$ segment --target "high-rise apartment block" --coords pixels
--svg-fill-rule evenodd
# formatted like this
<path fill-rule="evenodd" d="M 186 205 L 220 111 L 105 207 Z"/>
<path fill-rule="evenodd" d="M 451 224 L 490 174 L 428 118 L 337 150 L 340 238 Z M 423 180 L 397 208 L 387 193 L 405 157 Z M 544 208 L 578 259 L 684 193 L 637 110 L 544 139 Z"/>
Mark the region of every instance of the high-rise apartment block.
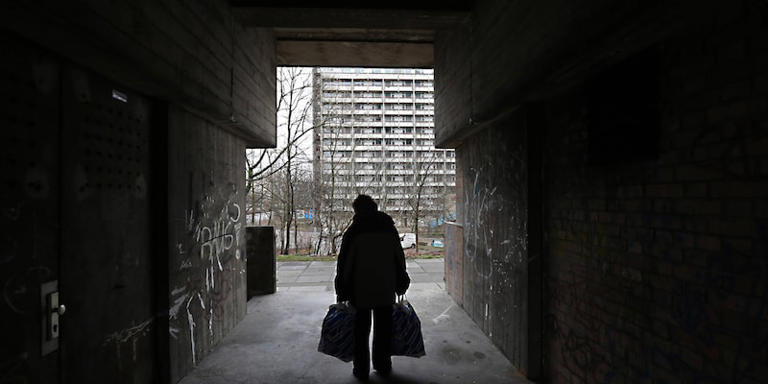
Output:
<path fill-rule="evenodd" d="M 378 201 L 381 209 L 393 215 L 401 225 L 409 226 L 417 205 L 420 212 L 419 217 L 426 219 L 449 216 L 455 212 L 455 155 L 453 150 L 435 149 L 434 144 L 434 118 L 433 69 L 315 68 L 313 74 L 314 115 L 315 123 L 313 154 L 316 184 L 323 186 L 318 193 L 327 201 L 332 198 L 336 210 L 349 211 L 352 200 L 360 193 L 368 194 Z"/>

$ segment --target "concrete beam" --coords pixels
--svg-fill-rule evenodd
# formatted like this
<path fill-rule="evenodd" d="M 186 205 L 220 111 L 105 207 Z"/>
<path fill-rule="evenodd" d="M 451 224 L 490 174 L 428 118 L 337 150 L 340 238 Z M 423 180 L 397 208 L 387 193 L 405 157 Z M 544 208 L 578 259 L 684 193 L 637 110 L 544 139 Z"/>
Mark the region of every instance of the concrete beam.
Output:
<path fill-rule="evenodd" d="M 393 67 L 432 68 L 434 59 L 432 43 L 405 43 L 341 41 L 278 41 L 276 45 L 277 55 L 277 65 L 296 66 L 346 66 L 369 67 Z"/>
<path fill-rule="evenodd" d="M 243 88 L 237 78 L 236 47 L 232 47 L 216 60 L 205 60 L 194 55 L 196 45 L 183 46 L 182 41 L 192 41 L 196 44 L 216 44 L 197 41 L 182 28 L 176 28 L 170 33 L 157 25 L 175 25 L 151 2 L 144 4 L 155 8 L 138 9 L 130 2 L 117 2 L 108 7 L 94 9 L 87 4 L 51 4 L 45 7 L 40 4 L 3 4 L 0 8 L 0 29 L 9 31 L 34 42 L 84 67 L 151 98 L 177 104 L 215 124 L 220 128 L 244 139 L 249 147 L 275 147 L 274 121 L 266 118 L 251 119 L 244 108 L 234 108 L 235 99 L 233 93 Z M 227 80 L 216 79 L 211 69 L 221 61 L 232 68 Z M 130 25 L 143 27 L 133 32 L 126 31 L 124 14 L 134 15 Z M 269 48 L 259 52 L 260 59 L 268 61 L 273 50 Z M 222 34 L 229 37 L 221 45 L 232 44 L 232 38 L 239 45 L 238 36 L 227 36 L 228 29 Z M 274 84 L 264 81 L 262 88 L 271 87 L 273 91 L 262 94 L 274 94 Z M 197 20 L 184 18 L 182 23 L 192 25 Z M 272 36 L 268 35 L 263 38 L 272 43 Z M 267 111 L 264 116 L 275 115 Z M 253 83 L 255 79 L 249 78 L 248 82 Z M 272 100 L 267 105 L 274 105 Z"/>
<path fill-rule="evenodd" d="M 470 13 L 466 11 L 435 9 L 357 9 L 335 8 L 297 8 L 263 7 L 233 4 L 233 14 L 244 26 L 263 27 L 304 28 L 376 28 L 399 29 L 435 29 L 448 28 L 468 21 Z"/>
<path fill-rule="evenodd" d="M 656 3 L 619 3 L 603 0 L 582 4 L 561 0 L 559 6 L 532 5 L 529 1 L 511 3 L 500 0 L 481 1 L 473 14 L 470 36 L 448 29 L 440 30 L 436 39 L 438 61 L 436 67 L 436 104 L 435 145 L 439 148 L 455 148 L 465 139 L 507 114 L 513 113 L 519 105 L 528 101 L 542 100 L 565 91 L 594 73 L 669 37 L 696 28 L 717 15 L 711 2 L 698 3 L 690 0 Z M 439 86 L 439 78 L 447 73 L 462 75 L 458 84 Z M 454 60 L 462 54 L 466 60 Z M 471 106 L 465 106 L 467 100 L 471 100 Z M 451 109 L 455 104 L 461 107 Z"/>
<path fill-rule="evenodd" d="M 274 35 L 277 40 L 293 40 L 306 41 L 310 40 L 321 41 L 354 41 L 377 42 L 400 42 L 423 43 L 433 43 L 435 35 L 434 30 L 422 29 L 401 29 L 397 30 L 377 28 L 274 28 Z"/>

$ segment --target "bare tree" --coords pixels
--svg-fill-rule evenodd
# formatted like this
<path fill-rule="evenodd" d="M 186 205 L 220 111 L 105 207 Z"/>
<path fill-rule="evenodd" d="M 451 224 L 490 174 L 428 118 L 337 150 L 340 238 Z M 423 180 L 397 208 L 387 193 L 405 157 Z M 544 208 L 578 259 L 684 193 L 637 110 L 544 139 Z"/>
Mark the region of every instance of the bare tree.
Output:
<path fill-rule="evenodd" d="M 340 194 L 344 189 L 339 187 L 339 183 L 347 183 L 351 181 L 351 162 L 346 161 L 346 155 L 337 149 L 341 142 L 337 137 L 345 127 L 338 125 L 336 119 L 331 119 L 332 123 L 325 122 L 322 126 L 321 140 L 327 140 L 328 146 L 322 146 L 323 152 L 321 156 L 320 167 L 314 171 L 319 173 L 319 177 L 315 177 L 316 209 L 316 226 L 319 234 L 316 249 L 318 253 L 336 254 L 341 236 L 351 222 L 351 214 L 345 211 L 345 207 L 340 205 L 343 201 Z M 338 122 L 343 124 L 343 120 Z"/>
<path fill-rule="evenodd" d="M 429 199 L 425 200 L 424 197 L 428 183 L 432 182 L 437 175 L 437 170 L 442 167 L 443 163 L 436 161 L 439 152 L 425 152 L 429 154 L 429 160 L 425 162 L 414 161 L 414 182 L 409 191 L 407 201 L 410 208 L 410 215 L 413 230 L 415 235 L 415 248 L 417 255 L 419 251 L 419 226 L 421 219 L 425 216 L 425 212 L 435 212 L 437 209 L 435 200 Z"/>
<path fill-rule="evenodd" d="M 311 93 L 312 87 L 309 69 L 285 67 L 277 70 L 277 91 L 278 137 L 280 144 L 278 148 L 250 150 L 246 158 L 246 190 L 250 197 L 250 213 L 254 222 L 258 210 L 260 218 L 264 214 L 268 215 L 268 222 L 272 223 L 272 212 L 279 212 L 281 229 L 283 233 L 281 244 L 281 253 L 286 254 L 290 245 L 291 225 L 295 222 L 296 200 L 295 182 L 299 167 L 309 162 L 307 154 L 300 144 L 305 137 L 313 128 L 311 116 Z M 282 178 L 284 182 L 277 182 L 276 177 Z M 294 227 L 294 237 L 298 230 Z"/>

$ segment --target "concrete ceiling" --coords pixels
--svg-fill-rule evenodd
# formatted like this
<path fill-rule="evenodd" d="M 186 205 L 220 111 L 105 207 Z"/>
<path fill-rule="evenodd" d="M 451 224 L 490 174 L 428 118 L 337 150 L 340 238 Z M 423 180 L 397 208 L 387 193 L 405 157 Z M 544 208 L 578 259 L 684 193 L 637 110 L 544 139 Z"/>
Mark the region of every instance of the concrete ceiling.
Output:
<path fill-rule="evenodd" d="M 467 22 L 473 1 L 426 2 L 422 1 L 395 1 L 378 4 L 373 3 L 365 4 L 365 8 L 360 8 L 360 2 L 342 1 L 317 3 L 305 1 L 232 1 L 233 12 L 246 27 L 272 28 L 275 32 L 277 65 L 319 66 L 400 67 L 414 67 L 427 68 L 433 66 L 433 44 L 436 29 L 448 29 Z"/>

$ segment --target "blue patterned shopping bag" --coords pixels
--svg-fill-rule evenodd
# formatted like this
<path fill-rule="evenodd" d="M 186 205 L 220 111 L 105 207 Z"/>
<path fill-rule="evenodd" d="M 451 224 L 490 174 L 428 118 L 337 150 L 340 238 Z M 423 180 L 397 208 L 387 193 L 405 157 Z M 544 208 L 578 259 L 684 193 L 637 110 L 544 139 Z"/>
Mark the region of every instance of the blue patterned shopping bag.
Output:
<path fill-rule="evenodd" d="M 425 351 L 421 329 L 421 323 L 415 311 L 408 301 L 402 295 L 393 306 L 392 316 L 393 320 L 391 355 L 398 356 L 420 357 L 425 355 Z"/>
<path fill-rule="evenodd" d="M 353 361 L 354 355 L 354 341 L 355 309 L 351 306 L 345 303 L 338 303 L 330 306 L 322 324 L 321 337 L 318 347 L 318 351 L 328 355 L 333 356 L 345 362 Z"/>

